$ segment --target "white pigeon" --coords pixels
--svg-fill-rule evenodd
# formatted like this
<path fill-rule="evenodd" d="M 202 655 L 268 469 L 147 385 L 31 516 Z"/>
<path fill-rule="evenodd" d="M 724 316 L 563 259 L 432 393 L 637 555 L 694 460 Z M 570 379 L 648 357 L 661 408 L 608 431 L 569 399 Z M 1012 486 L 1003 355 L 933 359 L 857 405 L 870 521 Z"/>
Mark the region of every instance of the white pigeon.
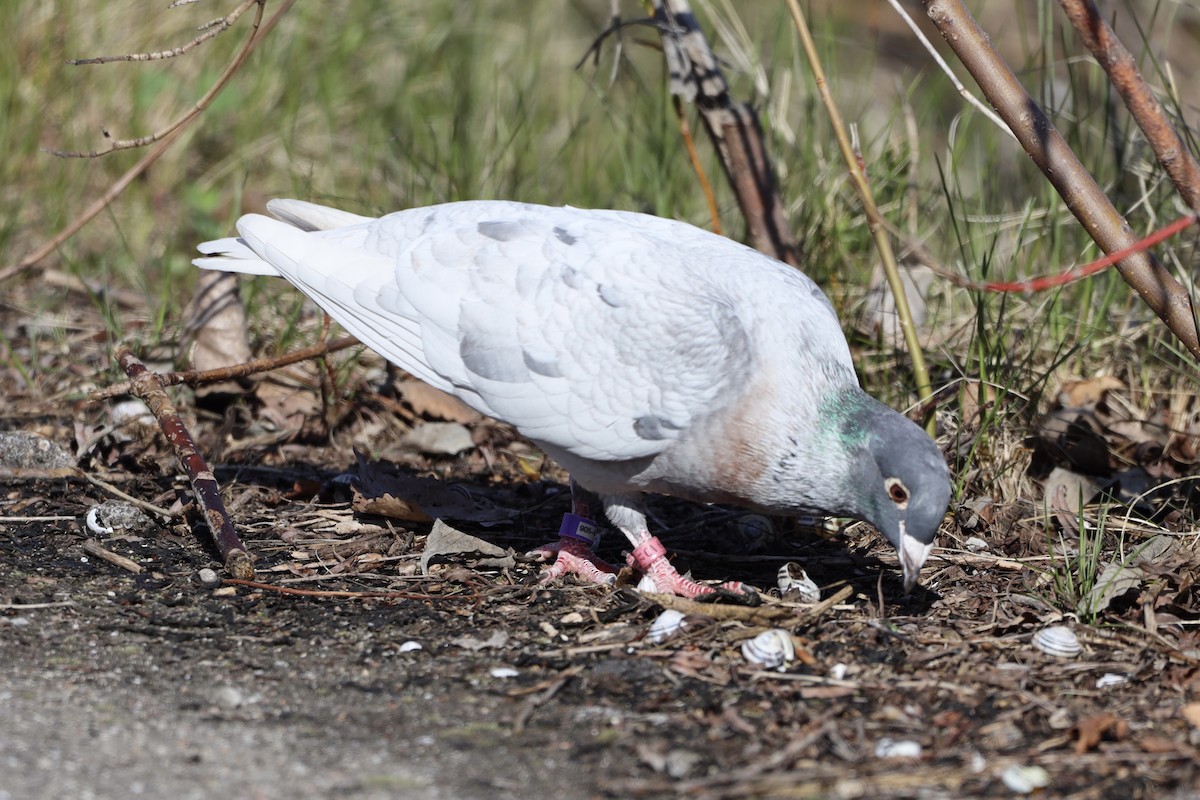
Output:
<path fill-rule="evenodd" d="M 468 201 L 411 209 L 373 219 L 296 200 L 273 200 L 267 207 L 278 219 L 252 214 L 238 220 L 239 237 L 204 243 L 194 264 L 204 268 L 284 277 L 359 339 L 397 366 L 517 429 L 568 470 L 572 478 L 573 513 L 565 515 L 559 541 L 535 551 L 553 562 L 544 579 L 572 573 L 594 582 L 611 583 L 616 569 L 595 558 L 592 547 L 601 528 L 588 518 L 596 502 L 634 547 L 628 561 L 660 590 L 688 597 L 747 592 L 740 583 L 706 586 L 679 575 L 647 525 L 640 495 L 651 491 L 702 502 L 730 503 L 773 514 L 819 513 L 865 519 L 897 549 L 906 589 L 914 586 L 947 508 L 950 490 L 948 467 L 934 442 L 913 422 L 862 392 L 834 308 L 816 284 L 798 270 L 726 238 L 681 222 L 633 212 L 550 207 L 507 201 Z"/>

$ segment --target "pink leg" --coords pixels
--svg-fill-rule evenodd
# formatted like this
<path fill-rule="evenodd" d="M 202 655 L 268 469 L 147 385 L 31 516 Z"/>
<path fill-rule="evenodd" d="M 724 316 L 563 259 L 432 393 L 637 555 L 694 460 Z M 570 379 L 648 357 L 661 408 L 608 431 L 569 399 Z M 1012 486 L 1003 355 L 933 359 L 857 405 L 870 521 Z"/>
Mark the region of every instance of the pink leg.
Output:
<path fill-rule="evenodd" d="M 544 561 L 553 561 L 552 565 L 539 577 L 539 582 L 547 582 L 573 573 L 589 583 L 610 584 L 615 582 L 619 567 L 607 563 L 596 556 L 593 550 L 603 529 L 589 518 L 588 493 L 571 480 L 573 513 L 565 516 L 558 541 L 541 546 L 526 554 Z"/>
<path fill-rule="evenodd" d="M 631 498 L 605 497 L 606 513 L 613 522 L 626 536 L 635 548 L 628 558 L 629 564 L 650 578 L 658 592 L 672 594 L 688 598 L 722 597 L 757 604 L 758 597 L 754 590 L 738 582 L 727 582 L 717 587 L 701 584 L 679 574 L 667 558 L 665 549 L 660 540 L 649 532 L 644 515 Z"/>

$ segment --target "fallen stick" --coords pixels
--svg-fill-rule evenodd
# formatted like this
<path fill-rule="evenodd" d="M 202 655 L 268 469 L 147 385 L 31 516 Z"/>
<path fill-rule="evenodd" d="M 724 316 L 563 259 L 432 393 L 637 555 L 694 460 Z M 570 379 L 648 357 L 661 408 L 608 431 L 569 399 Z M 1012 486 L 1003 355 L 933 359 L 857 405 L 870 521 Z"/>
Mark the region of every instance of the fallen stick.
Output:
<path fill-rule="evenodd" d="M 103 547 L 97 540 L 89 538 L 82 544 L 82 549 L 89 554 L 136 574 L 142 573 L 143 569 L 141 565 L 131 559 L 113 552 Z"/>
<path fill-rule="evenodd" d="M 157 374 L 149 370 L 132 352 L 127 346 L 121 346 L 116 353 L 118 363 L 130 379 L 130 391 L 145 402 L 158 421 L 163 432 L 189 479 L 204 519 L 224 560 L 226 572 L 234 578 L 248 580 L 254 578 L 254 570 L 249 554 L 237 535 L 221 498 L 218 483 L 199 452 L 194 441 L 167 395 Z"/>
<path fill-rule="evenodd" d="M 219 383 L 275 369 L 342 350 L 360 344 L 356 338 L 348 336 L 334 341 L 323 341 L 311 346 L 277 356 L 264 357 L 239 364 L 207 370 L 191 370 L 157 375 L 160 386 L 183 385 L 198 386 L 211 383 Z M 97 401 L 131 393 L 131 382 L 123 382 L 91 392 L 88 400 Z"/>

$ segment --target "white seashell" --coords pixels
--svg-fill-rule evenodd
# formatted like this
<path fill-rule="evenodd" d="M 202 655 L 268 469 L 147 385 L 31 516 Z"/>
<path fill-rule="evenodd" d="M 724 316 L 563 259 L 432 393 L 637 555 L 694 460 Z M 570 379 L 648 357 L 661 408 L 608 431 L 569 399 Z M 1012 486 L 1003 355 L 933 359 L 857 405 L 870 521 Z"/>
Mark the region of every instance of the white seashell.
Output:
<path fill-rule="evenodd" d="M 840 681 L 844 679 L 849 669 L 847 665 L 839 662 L 835 664 L 830 668 L 829 677 L 836 681 Z"/>
<path fill-rule="evenodd" d="M 1128 683 L 1129 679 L 1127 675 L 1111 673 L 1107 673 L 1096 680 L 1096 688 L 1101 689 L 1110 688 Z"/>
<path fill-rule="evenodd" d="M 687 622 L 683 613 L 675 609 L 666 609 L 652 622 L 645 637 L 647 641 L 653 644 L 658 644 L 677 635 L 687 627 Z"/>
<path fill-rule="evenodd" d="M 413 640 L 408 640 L 399 645 L 398 652 L 403 653 L 417 651 L 423 649 L 421 644 Z"/>
<path fill-rule="evenodd" d="M 98 517 L 99 511 L 99 506 L 94 506 L 88 512 L 86 516 L 86 525 L 89 530 L 99 535 L 110 535 L 115 533 L 115 529 L 100 522 Z"/>
<path fill-rule="evenodd" d="M 142 400 L 132 399 L 116 403 L 110 407 L 110 417 L 114 426 L 119 427 L 129 424 L 152 426 L 156 425 L 156 419 L 146 404 Z"/>
<path fill-rule="evenodd" d="M 1005 769 L 1000 776 L 1002 781 L 1009 790 L 1021 794 L 1030 794 L 1049 785 L 1050 777 L 1047 771 L 1039 766 L 1032 766 L 1012 765 Z"/>
<path fill-rule="evenodd" d="M 201 568 L 197 574 L 197 578 L 202 586 L 210 588 L 220 585 L 221 579 L 214 569 L 208 568 Z"/>
<path fill-rule="evenodd" d="M 772 521 L 765 516 L 754 514 L 740 516 L 736 521 L 736 529 L 750 551 L 763 550 L 777 539 L 776 529 Z"/>
<path fill-rule="evenodd" d="M 795 650 L 793 641 L 789 632 L 781 629 L 771 629 L 760 634 L 752 639 L 745 641 L 741 647 L 741 652 L 746 660 L 769 669 L 781 668 L 788 662 L 795 658 Z"/>
<path fill-rule="evenodd" d="M 490 670 L 490 675 L 495 678 L 506 679 L 516 677 L 520 674 L 518 669 L 508 667 L 498 667 Z"/>
<path fill-rule="evenodd" d="M 1050 626 L 1039 631 L 1032 637 L 1033 646 L 1050 655 L 1062 658 L 1072 658 L 1082 653 L 1082 648 L 1075 634 L 1070 628 L 1063 626 Z"/>
<path fill-rule="evenodd" d="M 922 746 L 918 742 L 910 740 L 894 740 L 888 737 L 884 737 L 877 742 L 874 755 L 878 758 L 900 758 L 919 759 L 922 754 Z"/>
<path fill-rule="evenodd" d="M 647 573 L 643 575 L 636 586 L 637 591 L 644 593 L 653 594 L 661 593 L 661 591 L 651 575 Z"/>
<path fill-rule="evenodd" d="M 797 562 L 787 562 L 779 568 L 777 575 L 777 586 L 785 597 L 793 596 L 801 602 L 810 603 L 816 603 L 820 601 L 821 597 L 820 589 Z"/>

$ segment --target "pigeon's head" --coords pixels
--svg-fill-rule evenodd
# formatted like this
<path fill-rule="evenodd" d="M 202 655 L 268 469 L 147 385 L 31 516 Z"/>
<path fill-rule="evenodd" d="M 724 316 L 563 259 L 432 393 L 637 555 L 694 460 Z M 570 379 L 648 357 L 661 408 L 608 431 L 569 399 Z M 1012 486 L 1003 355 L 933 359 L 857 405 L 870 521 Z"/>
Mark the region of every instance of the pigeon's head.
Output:
<path fill-rule="evenodd" d="M 951 489 L 949 471 L 942 455 L 935 443 L 920 427 L 899 413 L 864 394 L 844 424 L 843 435 L 857 443 L 852 476 L 855 515 L 874 525 L 897 550 L 906 591 L 913 587 L 931 550 L 935 536 L 948 506 Z"/>

